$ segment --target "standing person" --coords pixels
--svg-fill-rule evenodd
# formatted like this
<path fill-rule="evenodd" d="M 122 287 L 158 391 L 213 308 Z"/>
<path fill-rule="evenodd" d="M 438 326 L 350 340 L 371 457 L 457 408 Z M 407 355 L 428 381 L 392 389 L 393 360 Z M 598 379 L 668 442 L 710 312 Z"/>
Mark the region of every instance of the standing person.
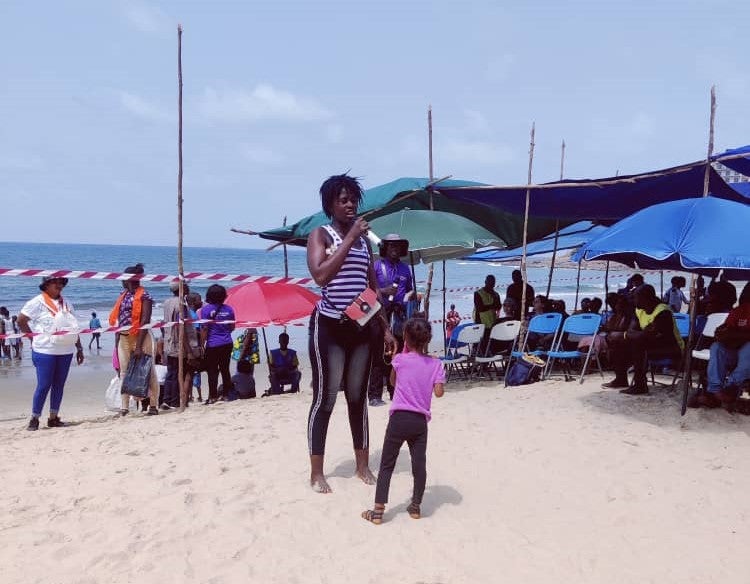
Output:
<path fill-rule="evenodd" d="M 451 304 L 449 312 L 446 315 L 446 339 L 449 340 L 450 339 L 455 328 L 459 325 L 461 320 L 461 316 L 455 308 L 455 304 Z"/>
<path fill-rule="evenodd" d="M 18 337 L 11 340 L 11 344 L 14 350 L 15 356 L 16 359 L 21 360 L 22 358 L 23 345 L 22 344 L 22 338 Z M 18 323 L 18 318 L 15 314 L 11 318 L 14 333 L 19 333 L 20 329 Z"/>
<path fill-rule="evenodd" d="M 233 342 L 231 334 L 235 327 L 233 323 L 209 323 L 201 326 L 201 337 L 209 386 L 209 395 L 203 405 L 209 405 L 219 401 L 224 401 L 227 393 L 232 389 L 231 375 L 229 366 L 233 347 Z M 224 304 L 227 296 L 226 290 L 222 285 L 212 284 L 206 292 L 206 303 L 201 309 L 199 314 L 201 319 L 208 319 L 216 321 L 235 321 L 235 313 L 231 306 Z M 222 394 L 218 395 L 218 380 L 220 373 L 222 380 Z"/>
<path fill-rule="evenodd" d="M 397 340 L 398 350 L 403 346 L 403 325 L 406 320 L 406 304 L 413 291 L 412 277 L 408 266 L 400 260 L 408 254 L 409 242 L 397 234 L 389 234 L 384 237 L 380 246 L 380 258 L 373 263 L 378 292 L 383 301 L 383 308 L 386 320 L 390 323 L 391 331 Z M 386 383 L 390 397 L 393 400 L 393 388 L 390 382 L 390 365 L 386 365 L 384 352 L 383 332 L 382 326 L 379 330 L 380 334 L 373 342 L 372 367 L 368 392 L 370 406 L 386 405 L 382 398 L 384 380 Z"/>
<path fill-rule="evenodd" d="M 688 304 L 688 301 L 681 289 L 687 284 L 685 278 L 681 276 L 675 276 L 671 278 L 672 287 L 663 294 L 663 302 L 669 306 L 673 313 L 677 313 L 681 312 L 683 304 Z"/>
<path fill-rule="evenodd" d="M 192 292 L 187 295 L 186 300 L 188 311 L 188 317 L 192 320 L 198 320 L 198 312 L 202 306 L 202 299 L 199 293 Z M 205 359 L 205 355 L 195 371 L 192 380 L 192 385 L 197 390 L 198 396 L 198 401 L 202 403 L 201 378 L 201 371 L 200 366 L 204 365 Z M 195 324 L 194 327 L 198 336 L 199 345 L 202 347 L 202 343 L 200 341 L 200 336 L 201 324 Z M 193 401 L 192 388 L 189 393 L 188 402 Z"/>
<path fill-rule="evenodd" d="M 368 378 L 371 366 L 371 339 L 377 338 L 371 327 L 380 325 L 385 327 L 384 340 L 392 346 L 394 339 L 381 312 L 362 327 L 345 317 L 344 310 L 369 287 L 373 290 L 377 288 L 369 246 L 364 237 L 370 225 L 362 218 L 355 215 L 364 194 L 358 180 L 345 174 L 330 177 L 322 185 L 320 190 L 323 212 L 332 222 L 314 229 L 308 238 L 307 253 L 308 268 L 315 282 L 322 288 L 321 296 L 310 318 L 309 351 L 311 361 L 313 397 L 308 420 L 308 442 L 311 470 L 310 485 L 318 493 L 330 493 L 331 489 L 324 475 L 324 458 L 327 429 L 338 391 L 343 388 L 346 397 L 356 464 L 356 475 L 367 484 L 374 484 L 375 479 L 369 468 L 369 445 L 367 407 Z M 380 323 L 372 322 L 380 317 Z"/>
<path fill-rule="evenodd" d="M 474 293 L 474 320 L 476 324 L 482 324 L 484 327 L 483 337 L 479 349 L 479 354 L 485 354 L 490 335 L 491 330 L 497 320 L 501 305 L 500 296 L 494 289 L 496 281 L 494 275 L 487 275 L 484 286 Z"/>
<path fill-rule="evenodd" d="M 140 276 L 145 273 L 143 264 L 139 263 L 125 268 L 124 273 L 134 275 L 131 279 L 122 281 L 123 290 L 118 297 L 109 316 L 109 326 L 132 327 L 128 330 L 116 333 L 116 343 L 121 376 L 126 373 L 131 356 L 137 357 L 146 354 L 154 358 L 154 348 L 150 331 L 141 327 L 149 324 L 151 320 L 153 303 L 151 295 L 140 285 Z M 159 386 L 156 374 L 155 367 L 152 367 L 149 382 L 148 415 L 158 415 Z M 123 393 L 120 415 L 125 417 L 129 412 L 129 405 L 130 395 Z M 141 399 L 141 408 L 145 405 Z"/>
<path fill-rule="evenodd" d="M 12 320 L 8 310 L 4 305 L 0 309 L 0 334 L 5 335 L 9 335 L 15 332 Z M 0 348 L 2 351 L 1 358 L 11 359 L 12 351 L 12 340 L 7 338 L 2 338 L 0 341 Z"/>
<path fill-rule="evenodd" d="M 97 329 L 101 328 L 101 324 L 100 320 L 97 316 L 96 312 L 91 312 L 91 318 L 89 322 L 89 329 Z M 101 350 L 100 341 L 101 333 L 97 332 L 93 332 L 90 341 L 88 348 L 90 350 L 95 340 L 96 342 L 97 350 Z"/>
<path fill-rule="evenodd" d="M 427 426 L 431 418 L 431 401 L 433 393 L 438 398 L 443 396 L 445 377 L 441 361 L 426 354 L 431 338 L 431 326 L 425 319 L 413 318 L 405 324 L 405 351 L 396 355 L 393 360 L 392 382 L 396 385 L 395 397 L 389 412 L 390 416 L 385 435 L 377 482 L 374 508 L 363 512 L 361 517 L 376 524 L 381 524 L 388 497 L 391 477 L 402 445 L 407 442 L 411 456 L 414 481 L 412 499 L 407 511 L 412 518 L 421 518 L 420 508 L 426 483 L 426 451 L 428 430 Z"/>
<path fill-rule="evenodd" d="M 301 377 L 301 373 L 298 368 L 299 364 L 298 358 L 295 350 L 288 348 L 289 342 L 289 335 L 286 333 L 281 333 L 278 338 L 280 348 L 271 350 L 269 361 L 269 380 L 271 387 L 268 393 L 270 395 L 279 394 L 283 393 L 283 384 L 291 384 L 290 392 L 293 393 L 299 392 L 299 388 Z"/>
<path fill-rule="evenodd" d="M 184 323 L 183 346 L 179 342 L 179 326 L 173 326 L 163 329 L 163 352 L 166 357 L 166 373 L 163 398 L 160 408 L 165 411 L 180 406 L 180 396 L 182 392 L 189 397 L 192 385 L 193 369 L 191 365 L 194 357 L 199 357 L 199 342 L 193 323 Z M 173 295 L 163 303 L 164 321 L 170 323 L 178 323 L 182 320 L 191 318 L 185 299 L 189 292 L 189 285 L 183 281 L 183 297 L 179 298 L 179 281 L 172 281 L 169 287 Z M 183 356 L 183 379 L 179 380 L 179 358 L 181 352 Z"/>
<path fill-rule="evenodd" d="M 520 270 L 514 270 L 512 273 L 512 283 L 507 287 L 506 294 L 506 298 L 509 297 L 515 301 L 518 307 L 521 307 L 522 303 L 523 285 L 523 278 Z M 533 304 L 534 294 L 534 288 L 527 283 L 526 286 L 526 308 L 523 315 L 526 316 L 531 309 Z"/>
<path fill-rule="evenodd" d="M 30 300 L 24 305 L 18 319 L 19 328 L 24 333 L 39 333 L 32 339 L 32 361 L 36 369 L 37 383 L 32 402 L 32 416 L 27 429 L 35 432 L 39 427 L 39 421 L 47 396 L 51 392 L 47 426 L 51 428 L 64 426 L 59 414 L 65 384 L 74 352 L 77 364 L 81 365 L 84 361 L 82 345 L 77 334 L 55 335 L 50 334 L 59 330 L 78 330 L 78 325 L 71 304 L 63 299 L 61 292 L 68 282 L 67 278 L 44 277 L 39 287 L 41 293 Z"/>

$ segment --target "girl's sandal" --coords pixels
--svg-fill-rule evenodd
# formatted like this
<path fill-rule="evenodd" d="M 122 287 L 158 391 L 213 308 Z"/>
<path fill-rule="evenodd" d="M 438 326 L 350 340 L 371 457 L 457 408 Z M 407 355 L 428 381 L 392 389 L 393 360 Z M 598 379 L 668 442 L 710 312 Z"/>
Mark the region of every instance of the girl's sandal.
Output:
<path fill-rule="evenodd" d="M 407 511 L 411 518 L 416 519 L 420 519 L 421 515 L 420 504 L 412 503 L 407 507 Z"/>
<path fill-rule="evenodd" d="M 367 520 L 374 524 L 378 525 L 382 523 L 384 509 L 374 509 L 363 511 L 361 515 L 363 519 Z"/>

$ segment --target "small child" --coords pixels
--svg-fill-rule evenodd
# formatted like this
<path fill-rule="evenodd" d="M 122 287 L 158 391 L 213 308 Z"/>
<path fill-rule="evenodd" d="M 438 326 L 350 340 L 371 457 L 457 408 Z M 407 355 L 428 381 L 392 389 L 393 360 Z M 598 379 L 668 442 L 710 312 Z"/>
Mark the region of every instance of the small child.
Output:
<path fill-rule="evenodd" d="M 681 312 L 683 303 L 688 305 L 688 301 L 681 289 L 686 285 L 686 279 L 681 276 L 675 276 L 671 278 L 672 287 L 663 295 L 663 301 L 670 306 L 673 313 L 677 313 Z"/>
<path fill-rule="evenodd" d="M 403 441 L 407 442 L 411 456 L 414 481 L 412 500 L 406 511 L 416 520 L 421 516 L 420 507 L 426 483 L 426 464 L 427 424 L 431 417 L 430 408 L 433 391 L 436 397 L 443 397 L 445 376 L 442 364 L 438 359 L 426 355 L 431 336 L 431 325 L 423 318 L 413 318 L 407 321 L 404 327 L 404 350 L 393 358 L 391 378 L 395 391 L 390 410 L 390 416 L 385 435 L 377 483 L 374 508 L 363 512 L 361 517 L 375 524 L 381 524 L 387 501 L 391 478 Z"/>

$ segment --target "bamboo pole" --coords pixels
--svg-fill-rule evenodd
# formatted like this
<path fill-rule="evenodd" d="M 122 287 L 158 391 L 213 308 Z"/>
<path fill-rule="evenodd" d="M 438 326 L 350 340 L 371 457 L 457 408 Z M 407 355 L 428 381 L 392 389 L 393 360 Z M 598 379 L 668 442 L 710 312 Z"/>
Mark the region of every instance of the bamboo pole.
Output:
<path fill-rule="evenodd" d="M 188 400 L 187 389 L 184 385 L 184 357 L 182 349 L 185 345 L 185 332 L 183 319 L 184 285 L 183 238 L 183 117 L 182 103 L 183 99 L 182 60 L 182 27 L 178 23 L 177 30 L 177 38 L 178 44 L 177 57 L 178 79 L 178 166 L 177 189 L 177 207 L 178 241 L 177 249 L 179 282 L 178 292 L 179 296 L 180 315 L 178 343 L 180 349 L 178 353 L 178 385 L 180 392 L 180 411 L 184 411 Z M 160 404 L 151 404 L 157 407 Z"/>
<path fill-rule="evenodd" d="M 549 298 L 550 293 L 558 245 L 559 235 L 559 217 L 557 220 L 556 218 L 555 235 L 552 256 L 550 265 L 546 295 Z M 564 176 L 564 165 L 566 144 L 563 138 L 561 145 L 560 177 L 560 181 L 562 181 Z"/>
<path fill-rule="evenodd" d="M 535 143 L 535 123 L 532 122 L 530 137 L 529 157 L 527 181 L 527 186 L 525 202 L 523 237 L 521 267 L 522 281 L 523 285 L 520 311 L 522 316 L 521 323 L 521 328 L 518 339 L 523 339 L 528 325 L 526 317 L 526 301 L 527 285 L 528 281 L 526 265 L 527 240 L 528 236 L 528 224 L 530 204 L 530 199 L 534 151 Z"/>
<path fill-rule="evenodd" d="M 448 356 L 447 355 L 447 340 L 446 336 L 447 332 L 446 314 L 446 287 L 447 289 L 446 280 L 446 262 L 444 259 L 442 262 L 442 276 L 443 282 L 442 299 L 443 307 L 442 324 L 444 351 L 444 355 Z"/>
<path fill-rule="evenodd" d="M 582 261 L 579 259 L 577 271 L 576 286 L 575 302 L 574 307 L 574 312 L 577 311 L 579 298 L 580 284 L 581 269 Z"/>
<path fill-rule="evenodd" d="M 428 146 L 429 168 L 429 179 L 432 183 L 434 177 L 433 158 L 432 116 L 431 104 L 428 108 Z M 434 273 L 434 261 L 428 266 L 428 271 L 424 302 L 425 319 L 429 320 L 430 297 Z M 430 210 L 434 210 L 433 193 L 431 188 L 429 191 L 429 202 Z"/>
<path fill-rule="evenodd" d="M 607 311 L 607 307 L 606 300 L 609 293 L 608 280 L 610 263 L 607 259 L 605 270 L 604 282 L 605 298 L 604 307 Z"/>
<path fill-rule="evenodd" d="M 694 335 L 694 325 L 697 305 L 696 298 L 697 294 L 696 277 L 694 273 L 691 276 L 689 310 L 689 331 L 687 345 L 685 352 L 683 378 L 683 392 L 681 408 L 681 415 L 685 415 L 687 408 L 688 395 L 691 382 L 689 375 L 691 370 L 692 346 Z M 710 104 L 709 135 L 704 180 L 703 198 L 708 196 L 710 180 L 711 160 L 713 154 L 715 125 L 716 99 L 715 86 L 712 86 L 710 93 Z"/>

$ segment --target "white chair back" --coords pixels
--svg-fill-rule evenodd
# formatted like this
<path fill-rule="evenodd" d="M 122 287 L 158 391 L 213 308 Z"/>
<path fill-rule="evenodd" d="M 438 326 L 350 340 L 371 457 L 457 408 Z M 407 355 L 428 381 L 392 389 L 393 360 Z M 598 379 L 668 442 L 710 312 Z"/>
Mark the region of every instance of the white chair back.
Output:
<path fill-rule="evenodd" d="M 512 341 L 516 339 L 520 330 L 521 323 L 518 319 L 495 324 L 490 333 L 490 339 L 498 341 Z"/>
<path fill-rule="evenodd" d="M 707 337 L 714 337 L 716 329 L 723 324 L 727 317 L 729 313 L 713 313 L 708 315 L 706 323 L 701 334 L 702 336 Z"/>

